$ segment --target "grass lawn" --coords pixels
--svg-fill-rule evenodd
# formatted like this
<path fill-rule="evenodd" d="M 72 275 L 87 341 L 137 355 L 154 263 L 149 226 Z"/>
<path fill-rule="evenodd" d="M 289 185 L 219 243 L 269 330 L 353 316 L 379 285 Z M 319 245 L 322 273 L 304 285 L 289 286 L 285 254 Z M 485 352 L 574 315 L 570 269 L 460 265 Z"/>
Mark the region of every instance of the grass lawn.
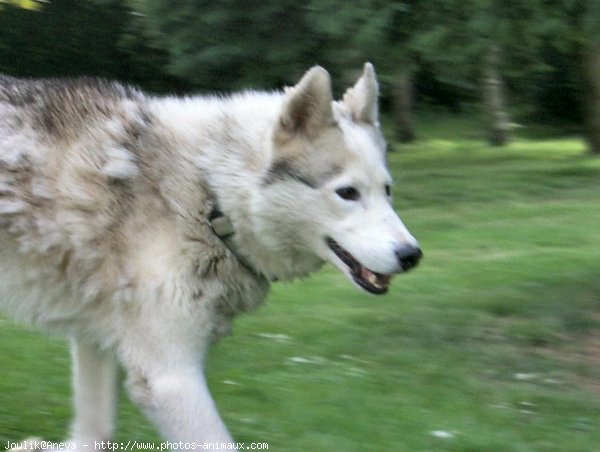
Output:
<path fill-rule="evenodd" d="M 236 321 L 233 336 L 223 339 L 209 354 L 209 382 L 223 416 L 237 441 L 269 443 L 271 451 L 592 451 L 600 448 L 600 158 L 586 155 L 582 141 L 573 137 L 540 137 L 524 129 L 507 148 L 489 148 L 474 133 L 473 121 L 431 115 L 418 143 L 408 146 L 392 145 L 389 160 L 396 182 L 393 190 L 395 206 L 422 246 L 426 257 L 416 272 L 395 279 L 391 292 L 382 298 L 361 294 L 331 267 L 302 282 L 275 285 L 265 307 Z M 70 418 L 68 352 L 64 343 L 24 330 L 0 319 L 0 445 L 34 434 L 52 440 L 62 439 Z M 156 434 L 124 396 L 121 403 L 119 439 L 159 440 Z"/>

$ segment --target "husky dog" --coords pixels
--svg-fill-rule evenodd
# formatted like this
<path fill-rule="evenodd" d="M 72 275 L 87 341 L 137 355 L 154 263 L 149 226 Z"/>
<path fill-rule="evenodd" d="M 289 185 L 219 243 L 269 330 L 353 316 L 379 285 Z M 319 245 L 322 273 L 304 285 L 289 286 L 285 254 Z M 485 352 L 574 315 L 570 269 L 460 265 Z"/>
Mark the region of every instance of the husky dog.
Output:
<path fill-rule="evenodd" d="M 92 79 L 30 81 L 0 76 L 0 301 L 8 314 L 33 326 L 66 333 L 72 341 L 75 418 L 70 435 L 80 445 L 113 438 L 118 364 L 126 370 L 128 394 L 170 442 L 231 442 L 231 438 L 217 412 L 203 375 L 203 358 L 212 340 L 228 331 L 233 315 L 256 308 L 266 297 L 270 282 L 304 276 L 329 261 L 362 290 L 375 294 L 386 293 L 392 275 L 414 268 L 421 257 L 421 249 L 390 206 L 390 176 L 386 168 L 385 143 L 378 122 L 378 84 L 372 64 L 367 63 L 357 83 L 338 101 L 333 101 L 330 76 L 322 67 L 311 68 L 295 86 L 278 93 L 247 92 L 227 97 L 153 97 L 118 83 Z"/>

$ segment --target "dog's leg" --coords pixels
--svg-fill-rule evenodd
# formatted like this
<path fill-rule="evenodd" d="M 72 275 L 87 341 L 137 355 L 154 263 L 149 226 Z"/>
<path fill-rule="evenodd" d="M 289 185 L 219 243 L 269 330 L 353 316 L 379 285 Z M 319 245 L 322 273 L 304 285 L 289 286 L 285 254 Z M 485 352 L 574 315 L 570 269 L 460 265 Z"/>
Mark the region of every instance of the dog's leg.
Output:
<path fill-rule="evenodd" d="M 113 353 L 109 351 L 104 351 L 95 346 L 73 338 L 71 346 L 73 365 L 73 380 L 75 417 L 72 429 L 72 437 L 79 447 L 86 443 L 92 448 L 95 441 L 104 441 L 111 440 L 113 436 L 117 401 L 117 363 Z"/>
<path fill-rule="evenodd" d="M 155 321 L 130 326 L 127 337 L 119 344 L 119 356 L 127 373 L 127 388 L 131 398 L 143 411 L 167 440 L 172 442 L 203 443 L 213 442 L 232 443 L 232 439 L 217 410 L 206 383 L 202 362 L 209 340 L 208 334 L 202 333 L 201 321 L 183 317 L 169 318 L 170 314 L 162 312 L 161 323 L 157 325 Z"/>
<path fill-rule="evenodd" d="M 167 440 L 173 442 L 202 443 L 214 442 L 225 443 L 232 443 L 233 441 L 218 413 L 216 407 L 207 387 L 205 379 L 200 368 L 181 368 L 149 376 L 142 376 L 138 373 L 129 374 L 128 387 L 132 398 L 155 424 Z"/>

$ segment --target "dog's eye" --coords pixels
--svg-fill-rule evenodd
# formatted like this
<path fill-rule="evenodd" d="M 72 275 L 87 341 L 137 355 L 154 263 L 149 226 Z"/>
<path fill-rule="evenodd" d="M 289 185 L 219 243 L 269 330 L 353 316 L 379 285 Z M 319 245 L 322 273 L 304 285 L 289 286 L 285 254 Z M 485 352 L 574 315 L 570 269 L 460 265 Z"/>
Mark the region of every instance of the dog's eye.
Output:
<path fill-rule="evenodd" d="M 336 194 L 345 200 L 355 201 L 359 199 L 360 195 L 359 191 L 355 188 L 350 186 L 351 187 L 343 187 L 336 190 Z"/>
<path fill-rule="evenodd" d="M 390 184 L 386 184 L 385 186 L 385 190 L 386 196 L 390 197 L 391 195 L 391 188 Z"/>

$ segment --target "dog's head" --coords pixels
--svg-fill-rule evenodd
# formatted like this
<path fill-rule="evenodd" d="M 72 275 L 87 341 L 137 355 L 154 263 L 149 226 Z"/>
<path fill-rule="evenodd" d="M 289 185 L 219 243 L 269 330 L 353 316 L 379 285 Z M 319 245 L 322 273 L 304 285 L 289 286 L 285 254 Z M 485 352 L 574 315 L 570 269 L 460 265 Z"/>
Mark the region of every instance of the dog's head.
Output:
<path fill-rule="evenodd" d="M 386 143 L 380 130 L 378 114 L 378 83 L 373 66 L 367 62 L 361 76 L 354 86 L 348 89 L 341 101 L 333 101 L 330 75 L 322 67 L 315 67 L 308 71 L 296 86 L 286 90 L 272 140 L 272 157 L 263 181 L 264 201 L 269 203 L 267 220 L 272 240 L 279 243 L 282 250 L 286 247 L 293 251 L 297 258 L 313 256 L 333 264 L 362 289 L 374 294 L 382 294 L 387 291 L 392 274 L 408 271 L 416 266 L 422 255 L 415 239 L 408 231 L 392 208 L 391 202 L 392 180 L 386 166 Z"/>

